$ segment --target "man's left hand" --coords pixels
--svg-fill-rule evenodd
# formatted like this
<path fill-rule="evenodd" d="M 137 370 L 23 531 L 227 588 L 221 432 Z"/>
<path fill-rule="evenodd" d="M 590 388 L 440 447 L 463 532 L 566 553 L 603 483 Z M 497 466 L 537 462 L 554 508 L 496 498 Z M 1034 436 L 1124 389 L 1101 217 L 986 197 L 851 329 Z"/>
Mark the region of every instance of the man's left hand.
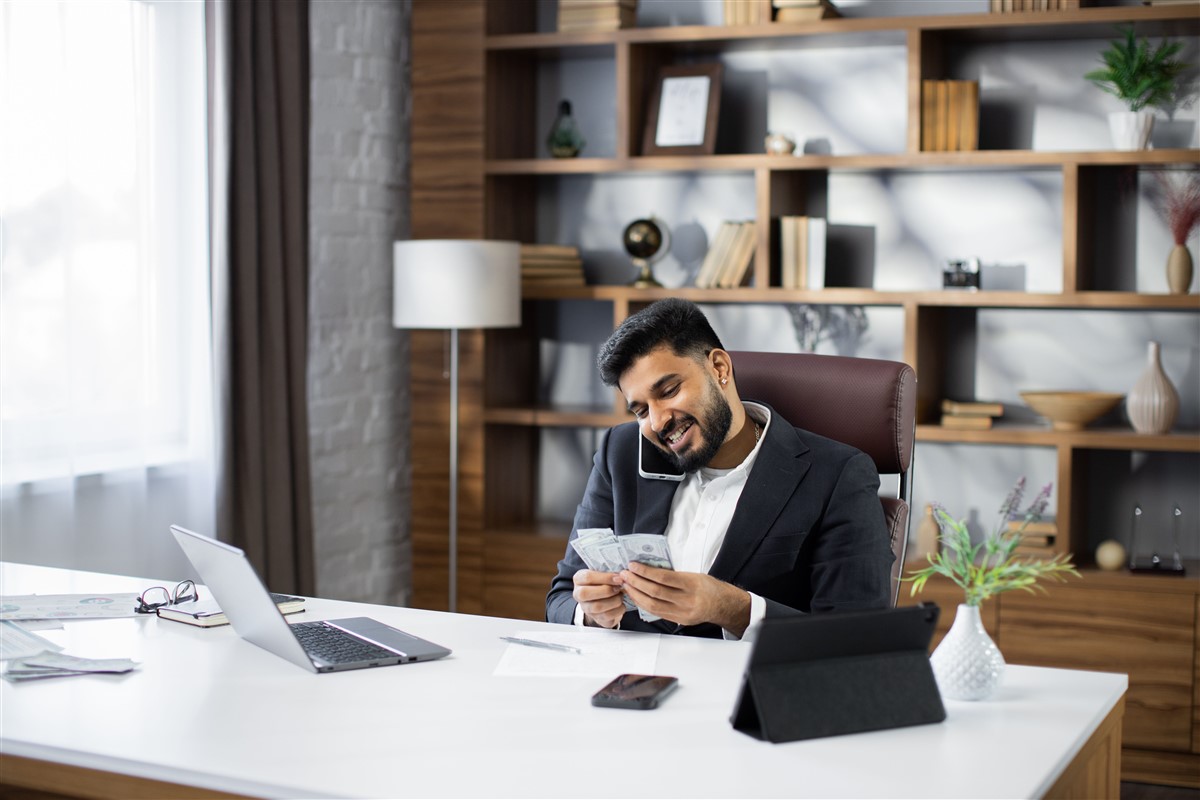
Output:
<path fill-rule="evenodd" d="M 705 574 L 673 571 L 634 562 L 621 572 L 624 592 L 638 607 L 669 621 L 688 626 L 707 622 L 712 623 L 739 637 L 743 634 L 749 623 L 750 607 L 750 595 L 743 590 Z"/>

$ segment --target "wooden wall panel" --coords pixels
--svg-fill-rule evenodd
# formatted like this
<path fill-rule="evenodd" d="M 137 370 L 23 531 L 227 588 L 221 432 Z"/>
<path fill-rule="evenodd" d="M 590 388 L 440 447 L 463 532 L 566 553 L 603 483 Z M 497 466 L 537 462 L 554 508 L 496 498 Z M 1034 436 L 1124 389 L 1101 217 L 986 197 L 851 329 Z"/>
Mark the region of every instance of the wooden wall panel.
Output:
<path fill-rule="evenodd" d="M 484 236 L 483 118 L 484 74 L 483 38 L 485 3 L 481 0 L 414 0 L 412 15 L 411 235 L 415 239 L 436 238 L 476 239 Z M 411 435 L 409 440 L 412 475 L 413 606 L 443 610 L 448 607 L 449 397 L 447 334 L 439 331 L 410 332 Z M 481 535 L 483 451 L 482 400 L 482 334 L 472 331 L 460 332 L 460 369 L 458 611 L 478 614 L 482 606 L 482 550 Z"/>

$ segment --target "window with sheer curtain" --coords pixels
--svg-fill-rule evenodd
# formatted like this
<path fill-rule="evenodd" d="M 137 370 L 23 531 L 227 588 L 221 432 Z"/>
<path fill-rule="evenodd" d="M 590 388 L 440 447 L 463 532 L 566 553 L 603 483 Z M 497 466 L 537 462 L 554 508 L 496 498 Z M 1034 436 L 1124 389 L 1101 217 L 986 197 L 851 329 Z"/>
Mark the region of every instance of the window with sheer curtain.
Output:
<path fill-rule="evenodd" d="M 3 495 L 3 559 L 174 577 L 172 570 L 187 567 L 170 544 L 165 525 L 175 521 L 211 532 L 213 514 L 212 411 L 207 225 L 206 99 L 203 3 L 186 1 L 96 0 L 77 2 L 10 0 L 0 4 L 0 186 L 0 484 Z"/>

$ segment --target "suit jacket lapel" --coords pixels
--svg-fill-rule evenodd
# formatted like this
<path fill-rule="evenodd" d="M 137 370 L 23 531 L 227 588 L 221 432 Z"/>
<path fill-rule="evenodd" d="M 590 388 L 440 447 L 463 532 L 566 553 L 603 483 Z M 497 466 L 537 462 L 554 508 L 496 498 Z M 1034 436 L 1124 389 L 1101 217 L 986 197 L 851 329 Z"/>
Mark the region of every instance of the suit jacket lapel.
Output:
<path fill-rule="evenodd" d="M 810 462 L 801 457 L 809 449 L 798 439 L 789 423 L 772 410 L 772 421 L 744 488 L 722 545 L 709 574 L 725 582 L 733 582 L 737 574 L 773 524 L 809 468 Z"/>

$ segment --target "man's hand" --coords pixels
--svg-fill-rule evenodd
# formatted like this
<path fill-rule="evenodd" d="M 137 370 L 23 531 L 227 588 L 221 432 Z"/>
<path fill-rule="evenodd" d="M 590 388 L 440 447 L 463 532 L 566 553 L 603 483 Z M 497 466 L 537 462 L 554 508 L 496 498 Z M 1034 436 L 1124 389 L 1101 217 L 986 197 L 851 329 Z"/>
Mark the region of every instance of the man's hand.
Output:
<path fill-rule="evenodd" d="M 573 597 L 583 610 L 585 625 L 607 628 L 614 628 L 618 625 L 626 610 L 624 604 L 621 588 L 623 581 L 620 574 L 594 571 L 585 569 L 576 572 L 573 577 L 574 586 Z"/>
<path fill-rule="evenodd" d="M 706 622 L 713 623 L 740 638 L 749 624 L 750 610 L 750 595 L 743 590 L 705 574 L 681 572 L 657 568 L 634 562 L 619 574 L 625 594 L 639 607 L 669 621 L 688 626 Z"/>

